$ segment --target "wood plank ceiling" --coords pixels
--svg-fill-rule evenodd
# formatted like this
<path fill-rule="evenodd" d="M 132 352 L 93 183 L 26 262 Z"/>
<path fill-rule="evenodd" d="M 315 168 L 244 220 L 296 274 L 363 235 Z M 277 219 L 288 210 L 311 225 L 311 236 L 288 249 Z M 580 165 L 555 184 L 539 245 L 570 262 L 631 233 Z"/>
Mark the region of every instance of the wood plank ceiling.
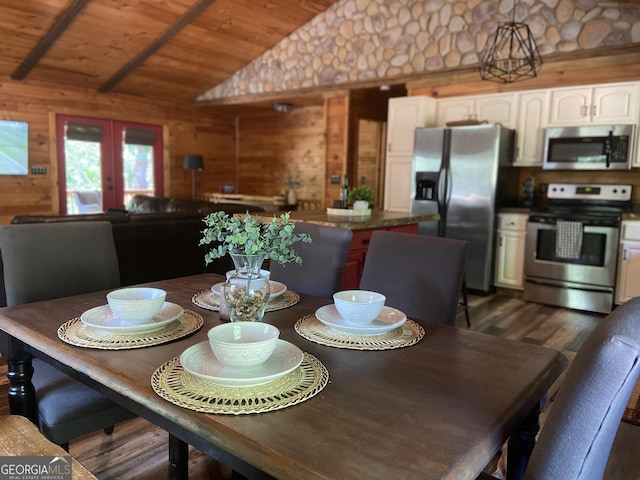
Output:
<path fill-rule="evenodd" d="M 73 87 L 191 103 L 201 94 L 222 82 L 338 0 L 10 0 L 0 2 L 0 77 L 9 77 L 15 81 L 30 80 L 56 85 L 60 88 Z"/>

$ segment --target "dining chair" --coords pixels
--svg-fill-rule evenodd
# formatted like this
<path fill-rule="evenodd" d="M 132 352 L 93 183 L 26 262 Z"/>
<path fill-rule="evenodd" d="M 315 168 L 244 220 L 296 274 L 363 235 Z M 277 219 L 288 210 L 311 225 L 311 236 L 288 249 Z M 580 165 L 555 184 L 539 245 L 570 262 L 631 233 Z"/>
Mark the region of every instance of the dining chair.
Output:
<path fill-rule="evenodd" d="M 376 291 L 386 296 L 386 305 L 403 311 L 408 317 L 442 324 L 455 325 L 460 293 L 462 288 L 465 264 L 468 250 L 468 242 L 447 238 L 381 230 L 376 230 L 372 234 L 364 264 L 359 289 Z"/>
<path fill-rule="evenodd" d="M 14 225 L 0 226 L 0 251 L 3 263 L 7 305 L 10 306 L 120 287 L 120 282 L 118 265 L 110 222 L 92 221 Z M 69 440 L 103 428 L 107 434 L 112 433 L 114 424 L 136 417 L 133 413 L 113 402 L 91 388 L 75 380 L 38 358 L 33 358 L 33 382 L 35 388 L 40 429 L 50 440 L 68 450 Z M 70 316 L 79 313 L 70 311 Z"/>
<path fill-rule="evenodd" d="M 640 297 L 635 297 L 612 312 L 595 328 L 580 347 L 569 367 L 554 399 L 550 405 L 548 415 L 540 432 L 524 474 L 525 480 L 591 480 L 602 479 L 616 434 L 624 411 L 640 374 Z M 480 478 L 484 479 L 493 477 L 483 474 Z"/>
<path fill-rule="evenodd" d="M 302 264 L 291 263 L 284 266 L 274 261 L 270 263 L 271 280 L 283 283 L 290 289 L 297 292 L 321 297 L 330 298 L 335 292 L 340 290 L 348 253 L 353 235 L 351 230 L 301 222 L 295 222 L 295 232 L 308 234 L 313 239 L 311 243 L 298 242 L 293 246 L 302 259 Z"/>

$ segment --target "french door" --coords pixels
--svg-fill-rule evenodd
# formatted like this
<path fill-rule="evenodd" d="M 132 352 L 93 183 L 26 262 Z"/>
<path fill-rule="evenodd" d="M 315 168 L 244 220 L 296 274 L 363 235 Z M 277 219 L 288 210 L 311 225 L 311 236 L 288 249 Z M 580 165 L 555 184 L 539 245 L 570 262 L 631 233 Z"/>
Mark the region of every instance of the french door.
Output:
<path fill-rule="evenodd" d="M 162 126 L 64 115 L 56 115 L 56 122 L 60 213 L 90 213 L 106 211 L 110 209 L 124 209 L 130 197 L 136 194 L 163 196 Z"/>

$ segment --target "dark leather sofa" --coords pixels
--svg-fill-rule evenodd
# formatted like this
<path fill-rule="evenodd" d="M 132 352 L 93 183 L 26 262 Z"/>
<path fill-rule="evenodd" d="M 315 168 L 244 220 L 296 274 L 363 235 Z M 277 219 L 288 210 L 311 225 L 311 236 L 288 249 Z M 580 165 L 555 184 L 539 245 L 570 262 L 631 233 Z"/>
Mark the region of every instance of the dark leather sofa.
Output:
<path fill-rule="evenodd" d="M 204 256 L 209 247 L 198 246 L 204 227 L 203 218 L 211 212 L 223 210 L 229 213 L 239 213 L 264 211 L 260 207 L 234 203 L 216 204 L 204 201 L 177 199 L 137 195 L 128 203 L 126 211 L 116 211 L 94 214 L 68 215 L 20 215 L 13 218 L 12 224 L 78 221 L 108 221 L 112 223 L 114 240 L 117 252 L 122 286 L 154 281 L 207 272 L 223 274 L 234 267 L 228 256 L 205 265 Z M 0 259 L 0 306 L 6 305 L 1 257 Z"/>

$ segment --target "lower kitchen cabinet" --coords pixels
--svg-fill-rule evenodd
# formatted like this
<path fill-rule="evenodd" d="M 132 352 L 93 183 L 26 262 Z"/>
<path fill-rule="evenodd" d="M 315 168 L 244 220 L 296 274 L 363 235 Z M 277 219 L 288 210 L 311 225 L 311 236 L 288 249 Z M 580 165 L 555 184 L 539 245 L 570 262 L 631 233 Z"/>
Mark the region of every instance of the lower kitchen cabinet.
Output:
<path fill-rule="evenodd" d="M 640 296 L 640 221 L 634 220 L 622 221 L 621 236 L 621 240 L 619 250 L 618 271 L 616 283 L 615 304 L 621 304 L 637 296 Z"/>
<path fill-rule="evenodd" d="M 501 213 L 498 217 L 498 228 L 496 240 L 495 279 L 494 286 L 518 289 L 523 289 L 524 281 L 524 261 L 526 238 L 526 230 L 528 215 L 517 213 Z"/>
<path fill-rule="evenodd" d="M 354 230 L 352 240 L 345 267 L 342 290 L 359 289 L 361 274 L 369 244 L 372 235 L 375 230 L 383 230 L 415 234 L 418 234 L 418 224 L 403 225 L 391 227 L 372 229 Z"/>

